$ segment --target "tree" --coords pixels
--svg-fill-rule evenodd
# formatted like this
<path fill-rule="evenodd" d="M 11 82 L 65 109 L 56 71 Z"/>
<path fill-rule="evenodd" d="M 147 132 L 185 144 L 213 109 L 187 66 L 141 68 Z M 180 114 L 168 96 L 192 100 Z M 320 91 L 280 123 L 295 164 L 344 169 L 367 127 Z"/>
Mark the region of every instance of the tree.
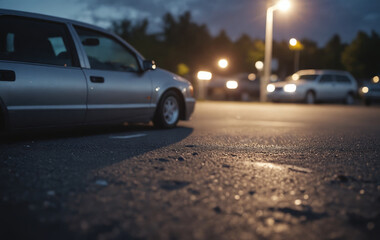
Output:
<path fill-rule="evenodd" d="M 342 44 L 339 35 L 335 34 L 327 43 L 323 49 L 322 50 L 322 55 L 323 53 L 322 60 L 323 62 L 321 63 L 323 68 L 330 69 L 344 69 L 344 67 L 341 60 L 341 56 L 345 48 L 345 44 Z"/>
<path fill-rule="evenodd" d="M 380 65 L 379 54 L 380 56 L 380 39 L 377 33 L 376 34 L 373 30 L 370 37 L 365 32 L 359 31 L 356 37 L 351 44 L 346 47 L 342 55 L 342 62 L 345 68 L 350 72 L 357 78 L 368 78 L 374 75 L 379 73 Z"/>

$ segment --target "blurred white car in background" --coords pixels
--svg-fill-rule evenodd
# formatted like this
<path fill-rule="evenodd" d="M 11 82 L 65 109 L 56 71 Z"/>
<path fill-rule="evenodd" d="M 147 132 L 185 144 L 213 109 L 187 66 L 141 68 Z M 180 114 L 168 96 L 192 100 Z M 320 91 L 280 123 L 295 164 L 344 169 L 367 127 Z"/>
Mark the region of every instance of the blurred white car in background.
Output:
<path fill-rule="evenodd" d="M 309 104 L 313 104 L 316 102 L 334 102 L 343 101 L 347 104 L 354 104 L 354 98 L 357 92 L 357 83 L 353 76 L 349 73 L 344 71 L 328 70 L 301 70 L 286 79 L 285 81 L 273 83 L 267 85 L 267 96 L 269 101 L 279 102 L 282 101 L 296 101 L 305 102 Z"/>

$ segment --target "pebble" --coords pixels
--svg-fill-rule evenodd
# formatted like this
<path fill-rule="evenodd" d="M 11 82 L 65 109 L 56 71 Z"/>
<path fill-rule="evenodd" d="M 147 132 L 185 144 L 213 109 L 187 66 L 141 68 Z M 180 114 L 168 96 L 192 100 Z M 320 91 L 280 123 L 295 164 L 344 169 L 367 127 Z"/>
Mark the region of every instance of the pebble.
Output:
<path fill-rule="evenodd" d="M 214 207 L 213 210 L 217 213 L 221 213 L 222 211 L 222 209 L 218 206 Z"/>
<path fill-rule="evenodd" d="M 55 196 L 55 191 L 51 190 L 49 191 L 47 191 L 47 195 L 50 196 Z"/>
<path fill-rule="evenodd" d="M 96 180 L 95 184 L 101 186 L 107 186 L 108 184 L 109 183 L 105 180 L 98 179 L 100 180 Z"/>

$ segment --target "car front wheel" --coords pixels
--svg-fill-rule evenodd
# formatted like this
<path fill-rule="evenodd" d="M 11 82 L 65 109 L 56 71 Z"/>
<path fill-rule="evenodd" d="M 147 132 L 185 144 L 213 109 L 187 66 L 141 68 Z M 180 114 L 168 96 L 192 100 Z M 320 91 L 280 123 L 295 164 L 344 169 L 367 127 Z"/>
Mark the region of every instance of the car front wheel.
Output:
<path fill-rule="evenodd" d="M 305 98 L 305 103 L 310 104 L 314 104 L 315 102 L 315 94 L 313 92 L 309 91 L 308 91 Z"/>
<path fill-rule="evenodd" d="M 350 93 L 348 93 L 345 98 L 345 103 L 348 105 L 352 105 L 354 102 L 354 98 L 352 94 Z"/>
<path fill-rule="evenodd" d="M 180 106 L 179 97 L 177 93 L 173 91 L 167 91 L 163 96 L 157 107 L 155 116 L 153 120 L 154 125 L 159 128 L 174 128 L 177 124 L 179 120 L 180 112 Z"/>

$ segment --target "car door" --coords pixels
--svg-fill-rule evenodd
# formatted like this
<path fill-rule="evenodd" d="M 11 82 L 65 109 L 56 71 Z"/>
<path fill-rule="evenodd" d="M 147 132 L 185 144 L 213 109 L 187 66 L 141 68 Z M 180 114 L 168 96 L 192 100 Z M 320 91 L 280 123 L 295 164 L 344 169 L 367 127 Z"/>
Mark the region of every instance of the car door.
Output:
<path fill-rule="evenodd" d="M 0 71 L 6 74 L 7 78 L 0 78 L 0 97 L 6 106 L 11 126 L 17 128 L 24 127 L 51 126 L 71 124 L 79 124 L 84 122 L 86 107 L 87 88 L 85 77 L 80 67 L 72 39 L 66 25 L 61 23 L 14 16 L 0 16 Z"/>
<path fill-rule="evenodd" d="M 336 95 L 337 99 L 345 99 L 345 98 L 349 92 L 353 92 L 352 82 L 351 81 L 347 76 L 339 74 L 338 74 L 335 76 L 336 80 Z"/>
<path fill-rule="evenodd" d="M 149 121 L 152 115 L 155 107 L 151 100 L 152 96 L 152 83 L 150 78 L 141 69 L 139 61 L 135 53 L 120 41 L 111 35 L 100 32 L 90 29 L 74 26 L 88 60 L 89 68 L 84 69 L 88 85 L 88 94 L 86 122 L 90 123 L 94 122 L 143 121 Z"/>
<path fill-rule="evenodd" d="M 317 85 L 316 92 L 316 96 L 318 100 L 322 101 L 326 101 L 331 100 L 334 98 L 335 90 L 334 76 L 330 74 L 323 74 L 320 78 Z"/>

